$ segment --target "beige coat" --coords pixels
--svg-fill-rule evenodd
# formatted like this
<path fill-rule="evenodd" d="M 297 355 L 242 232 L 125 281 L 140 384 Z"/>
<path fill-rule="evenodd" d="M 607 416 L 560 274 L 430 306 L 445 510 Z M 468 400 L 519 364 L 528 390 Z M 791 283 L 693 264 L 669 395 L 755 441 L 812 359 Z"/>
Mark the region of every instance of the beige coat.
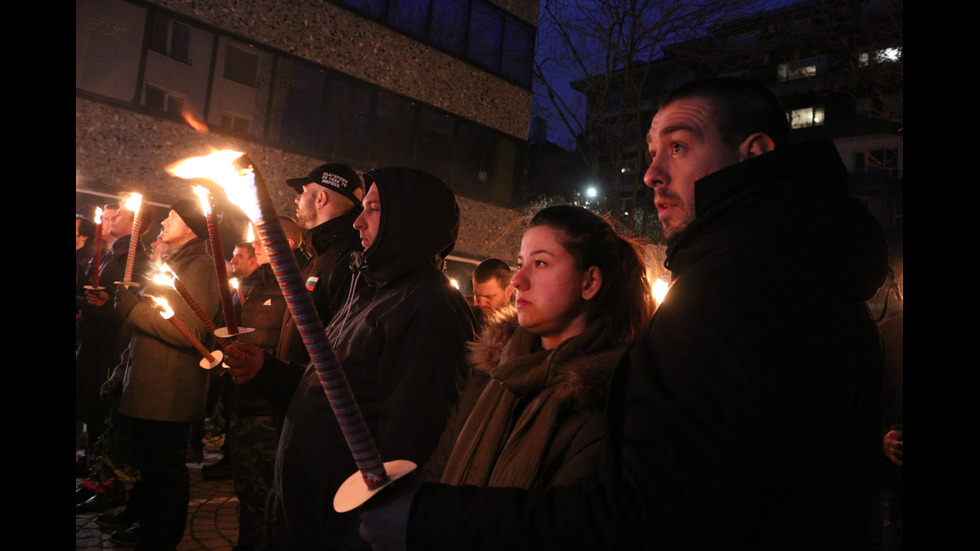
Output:
<path fill-rule="evenodd" d="M 130 311 L 127 319 L 134 327 L 133 337 L 114 376 L 118 377 L 122 368 L 123 391 L 119 407 L 120 413 L 134 418 L 163 421 L 195 421 L 203 419 L 210 372 L 199 366 L 203 355 L 153 306 L 153 302 L 146 294 L 167 299 L 177 318 L 210 350 L 215 350 L 213 339 L 202 322 L 176 291 L 166 286 L 149 283 L 143 292 L 144 298 Z M 212 256 L 208 254 L 203 240 L 195 239 L 168 256 L 167 263 L 204 312 L 211 313 L 218 327 L 221 327 L 220 299 Z"/>

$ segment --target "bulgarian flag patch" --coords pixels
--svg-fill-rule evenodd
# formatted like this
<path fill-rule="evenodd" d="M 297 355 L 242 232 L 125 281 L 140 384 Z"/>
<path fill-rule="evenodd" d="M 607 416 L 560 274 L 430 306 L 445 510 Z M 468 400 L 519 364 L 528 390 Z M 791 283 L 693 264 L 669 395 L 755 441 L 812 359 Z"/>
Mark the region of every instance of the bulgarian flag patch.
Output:
<path fill-rule="evenodd" d="M 312 276 L 307 279 L 306 284 L 306 289 L 311 292 L 313 291 L 319 278 L 315 276 Z"/>

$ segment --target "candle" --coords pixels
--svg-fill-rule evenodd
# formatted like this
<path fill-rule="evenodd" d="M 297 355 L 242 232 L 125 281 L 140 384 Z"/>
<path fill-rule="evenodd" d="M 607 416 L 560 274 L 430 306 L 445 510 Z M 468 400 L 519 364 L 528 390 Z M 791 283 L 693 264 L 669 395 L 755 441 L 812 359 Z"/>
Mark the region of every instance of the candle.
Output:
<path fill-rule="evenodd" d="M 130 197 L 125 203 L 125 208 L 133 212 L 133 223 L 123 283 L 128 284 L 132 282 L 132 274 L 135 262 L 135 257 L 140 234 L 142 207 L 142 196 L 137 193 L 132 193 Z"/>
<path fill-rule="evenodd" d="M 166 285 L 172 288 L 181 296 L 184 301 L 192 310 L 208 331 L 216 336 L 217 343 L 225 349 L 232 343 L 228 340 L 216 335 L 217 327 L 213 321 L 204 311 L 196 300 L 168 267 L 164 265 L 160 268 L 160 272 L 154 275 L 153 280 L 156 284 Z"/>
<path fill-rule="evenodd" d="M 194 186 L 194 193 L 198 195 L 202 209 L 206 216 L 216 274 L 228 337 L 238 333 L 238 327 L 228 280 L 227 271 L 223 254 L 220 232 L 213 214 L 209 198 L 210 194 L 207 189 L 201 186 Z"/>
<path fill-rule="evenodd" d="M 156 307 L 160 310 L 162 318 L 168 319 L 173 326 L 196 348 L 209 363 L 214 363 L 216 360 L 212 354 L 203 345 L 176 316 L 166 300 L 166 299 L 150 296 L 156 303 Z"/>
<path fill-rule="evenodd" d="M 95 216 L 96 229 L 94 250 L 93 265 L 92 288 L 96 290 L 99 286 L 99 276 L 101 256 L 101 252 L 103 229 L 102 221 L 103 211 L 101 207 L 96 207 Z"/>
<path fill-rule="evenodd" d="M 244 306 L 244 298 L 241 289 L 239 285 L 239 280 L 236 278 L 230 278 L 229 283 L 230 287 L 236 291 L 239 297 L 240 305 Z"/>
<path fill-rule="evenodd" d="M 382 461 L 343 371 L 324 333 L 324 328 L 302 279 L 295 258 L 290 249 L 271 198 L 261 178 L 245 155 L 232 151 L 220 151 L 209 156 L 190 159 L 172 168 L 170 172 L 181 177 L 209 177 L 224 187 L 230 201 L 239 206 L 254 224 L 270 258 L 270 262 L 291 314 L 296 322 L 319 379 L 357 465 L 361 480 L 367 489 L 365 500 L 395 479 L 411 471 L 415 467 L 410 462 L 396 461 L 386 465 Z M 335 507 L 340 513 L 355 508 L 360 504 L 359 499 L 341 498 L 342 487 L 334 502 Z"/>

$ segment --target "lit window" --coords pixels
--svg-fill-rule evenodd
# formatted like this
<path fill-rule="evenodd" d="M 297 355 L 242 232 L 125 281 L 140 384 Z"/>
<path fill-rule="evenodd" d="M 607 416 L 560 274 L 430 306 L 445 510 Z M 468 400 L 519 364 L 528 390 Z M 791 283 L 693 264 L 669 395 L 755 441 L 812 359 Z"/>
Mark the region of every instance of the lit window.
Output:
<path fill-rule="evenodd" d="M 778 64 L 778 71 L 777 75 L 778 81 L 782 82 L 799 79 L 811 78 L 823 72 L 826 66 L 826 57 L 815 57 L 782 64 Z"/>
<path fill-rule="evenodd" d="M 859 66 L 868 66 L 874 64 L 896 62 L 902 57 L 902 49 L 893 47 L 875 50 L 870 52 L 863 52 L 858 55 Z"/>
<path fill-rule="evenodd" d="M 807 108 L 795 109 L 790 112 L 788 117 L 793 129 L 824 125 L 824 107 L 809 107 Z"/>

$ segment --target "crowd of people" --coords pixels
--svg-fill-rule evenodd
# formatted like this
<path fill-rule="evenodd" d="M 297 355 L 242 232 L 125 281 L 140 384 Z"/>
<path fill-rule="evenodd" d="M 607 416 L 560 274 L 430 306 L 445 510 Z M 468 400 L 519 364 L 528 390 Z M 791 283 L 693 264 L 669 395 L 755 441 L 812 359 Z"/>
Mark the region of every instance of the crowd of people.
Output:
<path fill-rule="evenodd" d="M 131 461 L 138 478 L 126 491 L 115 481 L 112 502 L 78 490 L 78 510 L 94 511 L 117 545 L 175 550 L 186 526 L 189 479 L 184 459 L 190 430 L 219 396 L 227 419 L 222 464 L 240 500 L 238 550 L 641 549 L 866 549 L 880 540 L 879 471 L 884 456 L 901 469 L 901 416 L 883 432 L 882 377 L 884 359 L 878 329 L 865 304 L 883 284 L 888 271 L 884 233 L 864 206 L 847 194 L 846 170 L 831 142 L 791 144 L 784 110 L 764 86 L 727 78 L 689 82 L 663 101 L 645 137 L 651 162 L 645 177 L 662 223 L 672 286 L 665 300 L 655 305 L 638 240 L 618 234 L 606 219 L 580 207 L 565 205 L 540 209 L 525 228 L 515 266 L 490 258 L 473 270 L 473 300 L 468 303 L 442 272 L 463 222 L 455 195 L 445 182 L 421 170 L 389 166 L 360 173 L 343 164 L 327 164 L 284 184 L 295 191 L 295 217 L 279 217 L 315 309 L 381 458 L 410 461 L 419 467 L 350 512 L 335 511 L 332 499 L 357 466 L 260 240 L 239 242 L 228 260 L 240 286 L 234 295 L 235 315 L 246 333 L 220 340 L 207 328 L 224 324 L 208 231 L 199 203 L 184 198 L 173 204 L 150 251 L 139 245 L 134 283 L 121 281 L 135 213 L 107 204 L 107 249 L 92 250 L 93 223 L 76 215 L 76 425 L 111 445 L 98 452 Z M 162 317 L 150 297 L 164 297 L 197 340 L 223 351 L 223 367 L 209 373 L 189 340 Z M 174 288 L 143 277 L 162 258 L 197 304 L 194 308 Z M 93 258 L 101 259 L 99 287 L 92 287 Z M 92 461 L 86 475 L 106 478 Z M 890 533 L 889 550 L 902 541 Z"/>

